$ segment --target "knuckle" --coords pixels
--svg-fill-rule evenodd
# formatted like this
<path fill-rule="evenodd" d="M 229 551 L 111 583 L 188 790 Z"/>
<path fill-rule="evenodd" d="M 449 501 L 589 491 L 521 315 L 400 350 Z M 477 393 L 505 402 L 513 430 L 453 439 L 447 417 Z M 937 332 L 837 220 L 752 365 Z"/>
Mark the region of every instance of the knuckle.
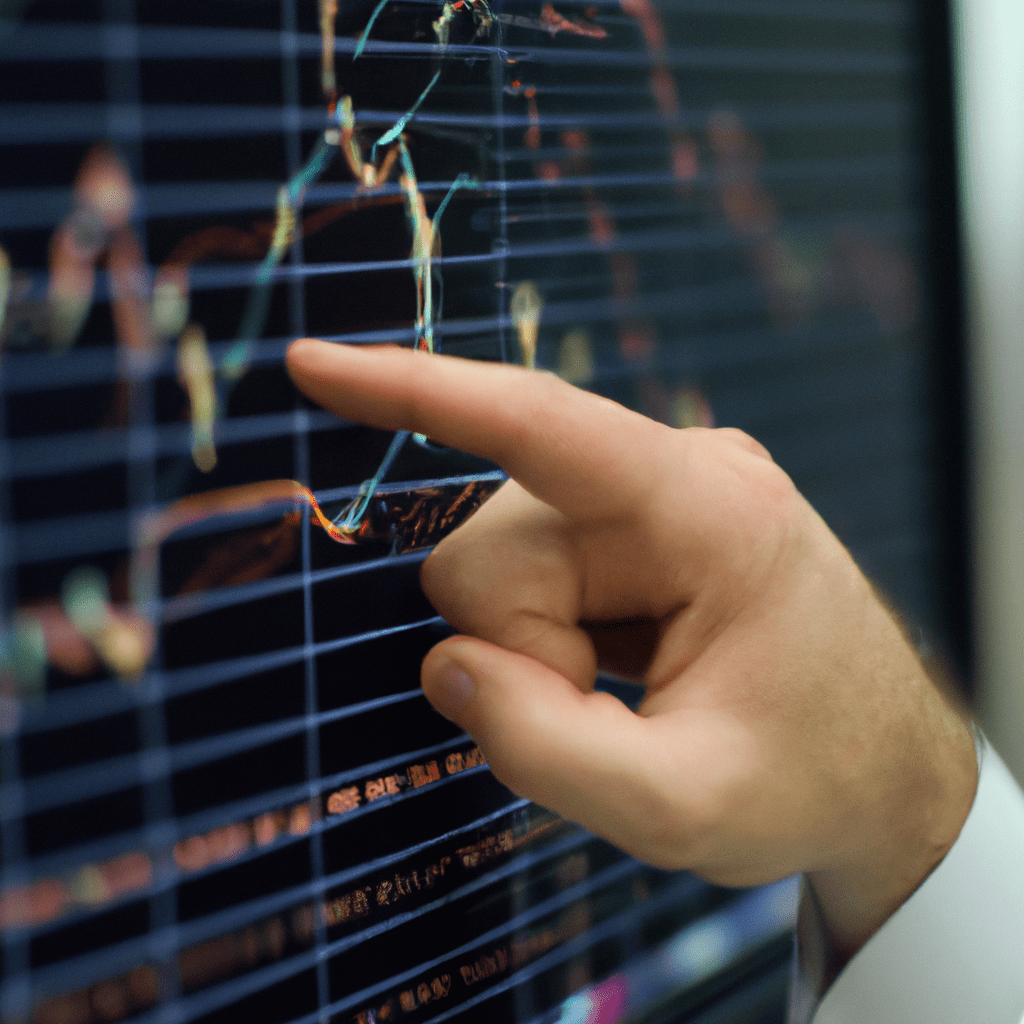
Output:
<path fill-rule="evenodd" d="M 781 519 L 786 520 L 797 515 L 802 503 L 800 496 L 791 478 L 773 462 L 767 462 L 758 468 L 757 492 L 773 513 Z"/>
<path fill-rule="evenodd" d="M 718 428 L 718 434 L 732 441 L 749 453 L 769 461 L 773 461 L 770 453 L 767 448 L 745 431 L 734 427 Z"/>

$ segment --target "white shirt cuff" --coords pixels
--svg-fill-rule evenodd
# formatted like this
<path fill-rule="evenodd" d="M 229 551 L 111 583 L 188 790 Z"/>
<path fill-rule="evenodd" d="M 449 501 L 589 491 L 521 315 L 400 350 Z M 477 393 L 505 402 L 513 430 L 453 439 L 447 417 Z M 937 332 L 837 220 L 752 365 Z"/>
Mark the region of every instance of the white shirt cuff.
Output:
<path fill-rule="evenodd" d="M 952 1024 L 1024 1024 L 1024 795 L 997 754 L 979 734 L 979 782 L 972 809 L 954 846 L 928 878 L 851 960 L 818 1002 L 825 937 L 806 883 L 802 883 L 798 931 L 798 953 L 791 990 L 789 1024 Z"/>

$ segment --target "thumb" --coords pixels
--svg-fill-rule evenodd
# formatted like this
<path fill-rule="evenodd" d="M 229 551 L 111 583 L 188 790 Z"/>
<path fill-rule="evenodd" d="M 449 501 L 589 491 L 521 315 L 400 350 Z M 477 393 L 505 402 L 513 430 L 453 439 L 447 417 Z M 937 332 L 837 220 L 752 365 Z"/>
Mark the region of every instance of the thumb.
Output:
<path fill-rule="evenodd" d="M 664 860 L 654 852 L 665 814 L 671 811 L 660 796 L 657 782 L 665 774 L 654 769 L 651 747 L 655 731 L 652 720 L 636 715 L 611 695 L 599 692 L 582 693 L 573 683 L 543 663 L 475 638 L 456 636 L 436 645 L 425 658 L 421 673 L 424 692 L 434 708 L 466 730 L 481 747 L 496 777 L 514 791 L 588 828 L 631 853 L 652 860 Z"/>

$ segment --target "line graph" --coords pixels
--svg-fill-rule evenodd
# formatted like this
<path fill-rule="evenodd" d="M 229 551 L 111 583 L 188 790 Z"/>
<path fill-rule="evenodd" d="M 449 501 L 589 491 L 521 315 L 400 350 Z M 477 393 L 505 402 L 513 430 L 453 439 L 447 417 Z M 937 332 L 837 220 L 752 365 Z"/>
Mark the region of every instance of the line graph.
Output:
<path fill-rule="evenodd" d="M 905 470 L 926 432 L 917 413 L 897 406 L 922 366 L 913 270 L 926 217 L 911 195 L 915 151 L 903 141 L 921 109 L 903 85 L 917 74 L 904 0 L 857 5 L 690 0 L 339 3 L 309 0 L 233 5 L 107 0 L 74 22 L 40 19 L 31 4 L 5 38 L 0 138 L 13 154 L 0 193 L 0 772 L 3 1016 L 44 1024 L 127 1019 L 231 1024 L 253 1013 L 279 1024 L 371 1019 L 537 1021 L 668 934 L 666 921 L 710 920 L 732 897 L 649 873 L 502 792 L 473 743 L 429 712 L 417 687 L 419 660 L 448 630 L 421 598 L 416 576 L 427 553 L 504 482 L 500 474 L 420 438 L 374 434 L 296 401 L 280 362 L 296 335 L 524 362 L 679 426 L 719 421 L 752 430 L 847 524 L 852 545 L 877 543 L 894 575 L 928 576 Z M 891 520 L 883 529 L 869 514 L 880 493 Z"/>
<path fill-rule="evenodd" d="M 294 241 L 304 192 L 324 172 L 339 147 L 361 187 L 371 192 L 384 186 L 396 165 L 413 247 L 413 274 L 417 298 L 416 347 L 434 352 L 434 258 L 440 251 L 440 217 L 458 189 L 476 187 L 468 174 L 458 174 L 430 218 L 401 129 L 415 113 L 415 106 L 375 143 L 370 163 L 362 161 L 351 98 L 337 95 L 334 67 L 334 24 L 338 5 L 325 1 L 320 5 L 321 79 L 329 116 L 338 127 L 325 129 L 303 168 L 279 190 L 273 228 L 257 227 L 251 234 L 228 228 L 205 229 L 180 243 L 157 271 L 151 287 L 138 241 L 128 222 L 137 201 L 128 170 L 111 149 L 97 145 L 88 154 L 75 184 L 77 207 L 52 237 L 46 315 L 50 344 L 65 349 L 74 344 L 95 298 L 97 262 L 107 257 L 116 342 L 152 364 L 161 346 L 177 334 L 177 376 L 188 398 L 192 431 L 192 463 L 203 474 L 217 466 L 216 432 L 233 390 L 248 370 L 256 338 L 263 329 L 274 272 Z M 420 525 L 415 518 L 437 492 L 428 489 L 402 510 L 387 501 L 376 503 L 373 527 L 365 518 L 376 491 L 408 437 L 399 434 L 381 464 L 353 501 L 333 519 L 325 516 L 311 490 L 294 481 L 267 481 L 181 499 L 158 515 L 146 514 L 135 527 L 135 547 L 129 563 L 135 607 L 151 606 L 159 543 L 178 529 L 205 518 L 282 503 L 305 503 L 316 522 L 334 542 L 346 544 L 388 538 L 397 551 L 436 534 L 435 523 L 448 528 L 476 508 L 488 490 L 471 485 L 447 512 L 428 512 Z M 216 253 L 257 254 L 265 247 L 234 342 L 214 362 L 202 326 L 189 320 L 189 271 L 194 260 Z M 27 612 L 21 632 L 45 622 L 50 646 L 75 650 L 83 635 L 120 676 L 139 676 L 153 648 L 152 630 L 143 616 L 106 615 L 107 626 L 85 629 L 52 606 L 43 613 Z M 361 196 L 346 205 L 313 214 L 301 227 L 303 236 L 321 230 L 350 210 L 366 206 Z M 447 6 L 435 28 L 443 52 L 457 6 Z M 81 670 L 92 663 L 91 655 L 57 655 L 55 662 Z M 185 464 L 179 461 L 165 481 L 165 489 L 181 489 Z M 24 681 L 39 675 L 38 656 L 18 674 Z M 382 163 L 376 164 L 377 145 L 388 146 Z M 11 269 L 5 263 L 5 309 Z M 394 197 L 368 197 L 369 203 L 394 201 Z M 117 404 L 128 400 L 119 384 Z M 485 34 L 489 20 L 483 19 L 479 30 Z M 409 537 L 402 539 L 400 521 Z"/>

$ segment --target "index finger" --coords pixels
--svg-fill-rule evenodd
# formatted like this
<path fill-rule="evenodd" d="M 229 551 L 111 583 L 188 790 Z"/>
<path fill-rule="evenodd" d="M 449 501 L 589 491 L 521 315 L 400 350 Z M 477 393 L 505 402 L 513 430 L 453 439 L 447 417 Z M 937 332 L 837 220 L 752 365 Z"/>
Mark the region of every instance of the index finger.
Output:
<path fill-rule="evenodd" d="M 504 364 L 486 363 L 392 347 L 356 347 L 303 338 L 292 344 L 287 355 L 287 368 L 298 387 L 313 400 L 343 418 L 387 430 L 421 433 L 446 445 L 490 459 L 542 501 L 571 516 L 614 515 L 649 492 L 656 473 L 650 453 L 658 448 L 653 432 L 668 429 L 609 400 L 575 388 L 555 376 Z"/>

